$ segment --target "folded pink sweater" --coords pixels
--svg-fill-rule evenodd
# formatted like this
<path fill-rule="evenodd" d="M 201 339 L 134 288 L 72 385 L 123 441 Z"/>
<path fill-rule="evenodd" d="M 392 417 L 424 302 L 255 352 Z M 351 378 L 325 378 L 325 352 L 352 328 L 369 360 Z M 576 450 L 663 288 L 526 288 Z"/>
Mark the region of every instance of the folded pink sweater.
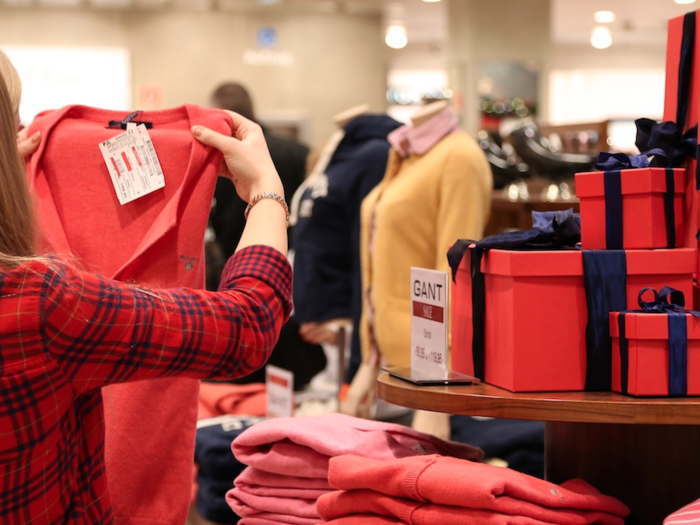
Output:
<path fill-rule="evenodd" d="M 663 525 L 700 525 L 700 499 L 692 502 L 671 514 L 664 519 Z"/>
<path fill-rule="evenodd" d="M 346 456 L 331 458 L 328 483 L 340 490 L 369 489 L 388 495 L 422 502 L 491 510 L 506 514 L 525 516 L 555 523 L 563 523 L 552 518 L 553 509 L 563 509 L 601 512 L 618 516 L 627 516 L 630 510 L 617 499 L 602 494 L 582 480 L 572 480 L 560 486 L 513 470 L 444 456 L 430 455 L 381 461 L 355 456 Z"/>
<path fill-rule="evenodd" d="M 278 514 L 308 518 L 319 518 L 316 509 L 316 502 L 317 498 L 312 499 L 288 498 L 261 496 L 249 493 L 237 487 L 226 492 L 226 501 L 229 506 L 237 515 L 242 517 L 251 516 L 262 513 L 269 513 Z"/>
<path fill-rule="evenodd" d="M 263 496 L 286 497 L 297 497 L 307 499 L 317 498 L 321 495 L 334 490 L 328 483 L 326 478 L 304 478 L 271 473 L 252 467 L 246 467 L 234 480 L 235 486 L 249 493 Z"/>
<path fill-rule="evenodd" d="M 304 518 L 292 516 L 281 515 L 270 513 L 262 513 L 257 515 L 245 517 L 238 522 L 238 525 L 315 525 L 319 523 L 319 518 Z"/>
<path fill-rule="evenodd" d="M 406 522 L 393 518 L 371 514 L 356 514 L 342 517 L 328 521 L 320 522 L 324 525 L 401 525 Z M 247 524 L 250 525 L 259 525 L 257 524 Z"/>
<path fill-rule="evenodd" d="M 320 498 L 317 503 L 318 514 L 327 521 L 359 513 L 370 513 L 399 519 L 403 522 L 412 525 L 460 525 L 472 523 L 482 525 L 589 525 L 595 523 L 599 525 L 624 525 L 624 518 L 597 511 L 548 510 L 553 520 L 539 519 L 525 516 L 505 514 L 488 510 L 449 505 L 434 504 L 390 496 L 368 489 L 331 492 Z"/>
<path fill-rule="evenodd" d="M 232 450 L 236 458 L 243 463 L 273 473 L 312 478 L 327 478 L 328 460 L 336 456 L 351 454 L 381 460 L 418 456 L 428 454 L 439 454 L 478 461 L 484 457 L 480 449 L 464 444 L 443 440 L 401 425 L 369 420 L 335 413 L 301 418 L 275 418 L 260 422 L 240 434 L 232 443 Z"/>

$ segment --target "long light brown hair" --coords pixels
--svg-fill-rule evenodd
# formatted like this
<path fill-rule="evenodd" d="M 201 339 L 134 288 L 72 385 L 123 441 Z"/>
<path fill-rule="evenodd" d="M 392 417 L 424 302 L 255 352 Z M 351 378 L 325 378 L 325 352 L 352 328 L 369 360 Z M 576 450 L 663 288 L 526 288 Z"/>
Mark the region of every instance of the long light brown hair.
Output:
<path fill-rule="evenodd" d="M 33 205 L 30 195 L 23 161 L 19 155 L 17 147 L 17 127 L 21 85 L 18 74 L 5 54 L 0 51 L 0 267 L 13 268 L 33 257 L 35 253 L 36 225 Z"/>

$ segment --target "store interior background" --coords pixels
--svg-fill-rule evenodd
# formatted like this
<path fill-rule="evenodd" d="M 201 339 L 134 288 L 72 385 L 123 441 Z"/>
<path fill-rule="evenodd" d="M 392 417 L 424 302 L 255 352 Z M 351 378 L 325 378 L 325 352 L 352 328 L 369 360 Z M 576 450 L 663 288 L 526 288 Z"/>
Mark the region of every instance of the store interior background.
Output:
<path fill-rule="evenodd" d="M 0 0 L 0 45 L 16 63 L 26 86 L 21 115 L 25 123 L 40 110 L 75 103 L 125 110 L 173 107 L 184 103 L 207 104 L 209 95 L 218 83 L 232 79 L 244 83 L 252 93 L 260 119 L 312 145 L 322 142 L 334 130 L 333 116 L 346 109 L 366 102 L 372 111 L 385 112 L 406 121 L 425 97 L 448 96 L 465 129 L 474 135 L 484 124 L 484 100 L 533 98 L 538 123 L 561 124 L 610 120 L 611 140 L 624 150 L 633 140 L 633 119 L 639 117 L 662 118 L 667 20 L 696 8 L 692 5 L 678 5 L 672 0 L 448 0 L 428 2 L 413 0 Z M 615 21 L 605 24 L 611 31 L 613 43 L 608 49 L 593 49 L 589 39 L 596 24 L 592 13 L 607 9 L 616 13 Z M 408 42 L 403 49 L 390 49 L 384 41 L 388 25 L 404 25 Z M 489 71 L 501 72 L 500 77 L 489 77 Z"/>

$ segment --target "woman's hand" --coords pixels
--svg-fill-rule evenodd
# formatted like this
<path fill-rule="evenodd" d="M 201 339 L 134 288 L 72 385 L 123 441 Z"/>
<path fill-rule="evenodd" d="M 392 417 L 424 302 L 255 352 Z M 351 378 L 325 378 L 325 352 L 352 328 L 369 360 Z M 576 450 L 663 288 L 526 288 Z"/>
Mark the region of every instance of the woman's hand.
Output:
<path fill-rule="evenodd" d="M 25 127 L 17 133 L 17 145 L 19 153 L 22 158 L 26 158 L 35 152 L 40 144 L 41 136 L 40 132 L 34 133 L 31 137 L 27 137 L 27 129 Z"/>
<path fill-rule="evenodd" d="M 233 136 L 229 137 L 201 126 L 193 126 L 192 131 L 196 139 L 205 144 L 220 150 L 224 155 L 224 166 L 223 174 L 232 180 L 240 197 L 247 202 L 257 195 L 264 192 L 273 192 L 284 196 L 282 184 L 270 156 L 262 130 L 258 124 L 231 111 L 226 111 L 231 117 L 233 124 Z"/>

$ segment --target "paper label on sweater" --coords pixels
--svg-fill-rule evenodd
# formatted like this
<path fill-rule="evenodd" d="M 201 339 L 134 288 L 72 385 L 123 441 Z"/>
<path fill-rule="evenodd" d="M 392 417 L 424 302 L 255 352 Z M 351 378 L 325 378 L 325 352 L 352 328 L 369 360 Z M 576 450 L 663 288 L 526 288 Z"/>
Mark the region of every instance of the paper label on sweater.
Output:
<path fill-rule="evenodd" d="M 294 376 L 293 372 L 271 365 L 267 365 L 265 369 L 266 373 L 267 409 L 266 413 L 267 417 L 292 417 L 294 410 Z"/>
<path fill-rule="evenodd" d="M 448 293 L 449 288 L 447 272 L 411 267 L 411 372 L 424 377 L 443 379 L 448 377 L 449 360 L 447 343 Z"/>
<path fill-rule="evenodd" d="M 128 127 L 127 131 L 99 144 L 100 149 L 107 167 L 119 201 L 123 205 L 144 196 L 165 186 L 165 182 L 163 172 L 152 142 L 145 125 L 140 125 Z"/>

